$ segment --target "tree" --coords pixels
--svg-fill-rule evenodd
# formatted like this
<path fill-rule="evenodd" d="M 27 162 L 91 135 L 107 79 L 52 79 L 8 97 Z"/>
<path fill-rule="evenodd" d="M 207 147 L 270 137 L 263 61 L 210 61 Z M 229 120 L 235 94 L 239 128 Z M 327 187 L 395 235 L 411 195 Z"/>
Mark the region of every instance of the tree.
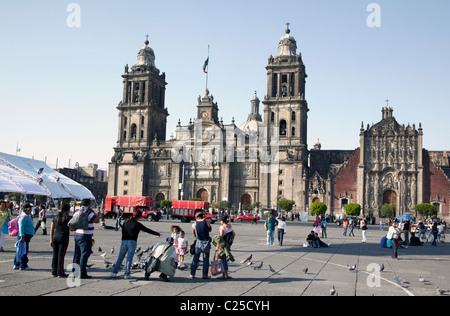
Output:
<path fill-rule="evenodd" d="M 286 212 L 290 212 L 295 204 L 294 200 L 282 199 L 278 201 L 278 207 L 282 209 Z"/>
<path fill-rule="evenodd" d="M 170 208 L 172 203 L 172 201 L 166 200 L 162 200 L 160 204 L 161 207 L 164 208 Z"/>
<path fill-rule="evenodd" d="M 327 210 L 327 205 L 322 202 L 317 201 L 317 202 L 312 203 L 311 208 L 311 213 L 315 215 L 323 215 L 325 214 Z"/>
<path fill-rule="evenodd" d="M 396 212 L 396 206 L 391 204 L 383 204 L 381 208 L 381 213 L 383 216 L 384 217 L 394 217 Z"/>
<path fill-rule="evenodd" d="M 348 216 L 359 216 L 361 213 L 361 208 L 360 204 L 356 203 L 350 203 L 345 205 L 345 211 Z"/>
<path fill-rule="evenodd" d="M 428 203 L 424 203 L 416 205 L 415 204 L 414 209 L 415 211 L 422 215 L 422 218 L 428 216 L 432 217 L 437 215 L 437 209 L 435 206 Z"/>

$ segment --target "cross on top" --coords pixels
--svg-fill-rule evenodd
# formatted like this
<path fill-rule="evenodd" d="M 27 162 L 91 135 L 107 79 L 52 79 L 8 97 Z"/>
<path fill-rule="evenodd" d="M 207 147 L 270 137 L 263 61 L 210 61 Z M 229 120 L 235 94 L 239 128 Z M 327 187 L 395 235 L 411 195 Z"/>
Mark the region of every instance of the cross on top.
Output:
<path fill-rule="evenodd" d="M 148 45 L 149 43 L 149 35 L 148 34 L 145 36 L 146 38 L 145 44 Z"/>
<path fill-rule="evenodd" d="M 289 30 L 290 23 L 286 23 L 287 27 L 286 32 L 288 35 L 290 32 L 290 28 Z"/>

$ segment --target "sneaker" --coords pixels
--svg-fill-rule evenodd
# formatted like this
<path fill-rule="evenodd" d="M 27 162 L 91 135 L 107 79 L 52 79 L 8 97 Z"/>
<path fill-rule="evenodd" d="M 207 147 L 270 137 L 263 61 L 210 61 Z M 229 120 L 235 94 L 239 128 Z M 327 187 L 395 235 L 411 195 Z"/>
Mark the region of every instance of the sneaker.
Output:
<path fill-rule="evenodd" d="M 13 266 L 13 270 L 19 270 L 19 266 Z"/>
<path fill-rule="evenodd" d="M 28 266 L 25 268 L 20 268 L 21 271 L 31 271 L 32 269 L 32 268 Z"/>
<path fill-rule="evenodd" d="M 117 273 L 113 273 L 113 271 L 110 275 L 110 278 L 117 278 Z"/>
<path fill-rule="evenodd" d="M 124 275 L 124 279 L 133 279 L 135 278 L 130 275 Z"/>

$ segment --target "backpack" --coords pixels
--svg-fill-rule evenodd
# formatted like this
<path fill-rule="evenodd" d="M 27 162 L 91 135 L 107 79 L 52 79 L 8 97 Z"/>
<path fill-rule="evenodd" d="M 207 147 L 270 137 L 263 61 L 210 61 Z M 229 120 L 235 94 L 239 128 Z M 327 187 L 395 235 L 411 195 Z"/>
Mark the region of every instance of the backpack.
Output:
<path fill-rule="evenodd" d="M 82 209 L 75 213 L 71 220 L 68 222 L 68 226 L 72 227 L 75 229 L 80 229 L 87 230 L 89 227 L 89 220 L 88 218 L 89 214 L 89 210 L 87 209 L 83 209 L 82 207 Z"/>
<path fill-rule="evenodd" d="M 11 237 L 15 237 L 18 235 L 19 231 L 19 220 L 22 215 L 19 215 L 16 219 L 9 221 L 8 226 L 9 234 Z M 26 220 L 27 220 L 27 215 L 26 218 L 25 216 Z"/>

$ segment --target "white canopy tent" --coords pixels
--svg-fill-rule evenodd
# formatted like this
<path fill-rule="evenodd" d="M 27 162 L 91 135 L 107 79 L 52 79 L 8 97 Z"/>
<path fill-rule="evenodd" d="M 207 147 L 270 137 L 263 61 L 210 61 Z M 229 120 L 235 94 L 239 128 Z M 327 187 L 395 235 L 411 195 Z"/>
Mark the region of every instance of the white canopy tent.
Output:
<path fill-rule="evenodd" d="M 94 196 L 86 187 L 59 173 L 54 170 L 42 161 L 0 153 L 0 192 L 20 192 L 24 194 L 33 194 L 49 196 L 54 199 L 69 198 L 77 200 L 81 200 L 87 198 L 95 200 Z"/>

